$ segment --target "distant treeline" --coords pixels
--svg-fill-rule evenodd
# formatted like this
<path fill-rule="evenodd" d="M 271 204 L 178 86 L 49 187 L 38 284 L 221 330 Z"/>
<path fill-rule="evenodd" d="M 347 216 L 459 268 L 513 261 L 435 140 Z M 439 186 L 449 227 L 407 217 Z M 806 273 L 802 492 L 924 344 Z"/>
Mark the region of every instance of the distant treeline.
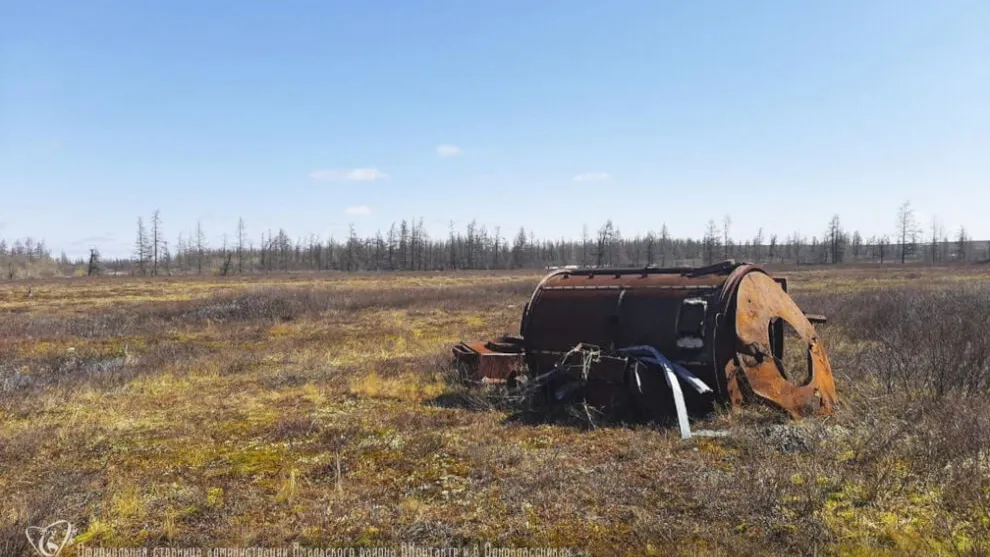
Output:
<path fill-rule="evenodd" d="M 822 265 L 849 263 L 966 262 L 990 260 L 990 243 L 971 241 L 963 227 L 951 239 L 936 220 L 927 234 L 918 225 L 908 202 L 898 208 L 896 234 L 863 238 L 858 231 L 845 231 L 838 216 L 832 217 L 822 234 L 810 237 L 797 233 L 781 236 L 761 230 L 751 239 L 733 238 L 730 218 L 709 222 L 703 238 L 673 237 L 663 223 L 657 232 L 625 237 L 611 219 L 591 233 L 586 226 L 580 239 L 541 239 L 523 229 L 506 238 L 499 228 L 489 229 L 472 221 L 463 229 L 451 228 L 446 236 L 431 236 L 423 226 L 423 219 L 398 222 L 371 237 L 358 237 L 352 225 L 346 238 L 292 238 L 284 229 L 263 232 L 258 239 L 248 238 L 244 219 L 240 219 L 230 241 L 210 246 L 200 225 L 189 235 L 179 235 L 173 245 L 166 240 L 159 211 L 154 211 L 148 225 L 139 217 L 132 257 L 103 260 L 96 245 L 88 258 L 71 261 L 63 254 L 56 260 L 43 242 L 26 239 L 0 243 L 0 262 L 6 279 L 34 276 L 101 274 L 169 275 L 182 274 L 228 274 L 309 270 L 376 271 L 519 269 L 572 265 L 603 267 L 679 266 L 708 264 L 726 258 L 769 264 Z"/>

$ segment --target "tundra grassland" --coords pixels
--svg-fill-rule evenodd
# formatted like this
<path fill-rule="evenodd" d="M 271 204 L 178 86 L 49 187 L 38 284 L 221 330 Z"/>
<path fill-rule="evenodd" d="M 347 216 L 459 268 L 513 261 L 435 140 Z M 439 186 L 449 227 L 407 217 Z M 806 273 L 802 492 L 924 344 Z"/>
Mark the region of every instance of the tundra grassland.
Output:
<path fill-rule="evenodd" d="M 449 363 L 451 344 L 462 338 L 485 339 L 517 331 L 522 308 L 541 275 L 529 273 L 314 274 L 235 277 L 129 278 L 111 277 L 0 283 L 0 556 L 31 555 L 24 528 L 65 518 L 78 528 L 75 543 L 62 553 L 71 557 L 81 547 L 172 547 L 397 546 L 403 542 L 436 547 L 484 544 L 507 547 L 567 547 L 593 555 L 761 555 L 765 554 L 986 555 L 990 550 L 990 272 L 984 267 L 931 268 L 891 266 L 866 269 L 786 269 L 792 294 L 807 311 L 828 314 L 829 323 L 817 327 L 832 357 L 841 405 L 834 417 L 793 422 L 762 406 L 716 413 L 693 427 L 730 430 L 730 436 L 682 441 L 670 425 L 592 425 L 523 415 L 496 390 L 480 391 L 459 385 Z"/>

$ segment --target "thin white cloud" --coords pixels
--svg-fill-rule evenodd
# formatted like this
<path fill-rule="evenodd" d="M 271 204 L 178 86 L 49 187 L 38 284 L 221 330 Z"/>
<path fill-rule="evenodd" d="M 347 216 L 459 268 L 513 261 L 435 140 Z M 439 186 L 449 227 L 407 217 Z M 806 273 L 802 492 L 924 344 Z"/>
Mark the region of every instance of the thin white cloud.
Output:
<path fill-rule="evenodd" d="M 575 175 L 574 178 L 575 181 L 600 181 L 607 180 L 611 178 L 609 174 L 604 172 L 588 172 Z"/>
<path fill-rule="evenodd" d="M 351 170 L 347 173 L 346 178 L 347 180 L 358 181 L 371 181 L 388 178 L 387 174 L 375 168 L 359 168 Z"/>
<path fill-rule="evenodd" d="M 441 157 L 452 157 L 457 156 L 461 154 L 461 150 L 458 146 L 450 144 L 441 144 L 436 148 L 437 154 Z"/>
<path fill-rule="evenodd" d="M 369 206 L 360 205 L 362 206 L 357 206 L 347 207 L 344 212 L 348 215 L 357 216 L 366 216 L 372 214 L 372 210 Z"/>
<path fill-rule="evenodd" d="M 314 180 L 321 181 L 372 181 L 389 178 L 389 175 L 375 168 L 355 168 L 353 169 L 326 169 L 316 170 L 309 173 L 309 177 Z"/>

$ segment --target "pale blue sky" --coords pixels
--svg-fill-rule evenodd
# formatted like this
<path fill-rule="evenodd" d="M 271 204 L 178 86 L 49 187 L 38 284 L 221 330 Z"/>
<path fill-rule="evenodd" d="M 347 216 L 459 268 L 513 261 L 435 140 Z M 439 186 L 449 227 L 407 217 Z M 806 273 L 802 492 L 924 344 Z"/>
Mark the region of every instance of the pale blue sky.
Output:
<path fill-rule="evenodd" d="M 708 220 L 731 214 L 734 236 L 751 237 L 761 225 L 767 232 L 820 234 L 833 212 L 865 235 L 893 231 L 896 206 L 911 199 L 925 225 L 936 215 L 953 234 L 962 223 L 979 238 L 990 238 L 990 2 L 982 1 L 516 1 L 323 1 L 319 2 L 95 1 L 0 1 L 0 237 L 35 236 L 74 255 L 95 244 L 114 256 L 130 251 L 136 218 L 160 208 L 169 238 L 192 229 L 198 217 L 215 243 L 243 216 L 254 239 L 263 229 L 285 227 L 292 236 L 344 234 L 350 222 L 367 235 L 395 220 L 422 216 L 433 233 L 445 235 L 449 219 L 461 226 L 473 218 L 510 236 L 522 225 L 542 236 L 573 237 L 611 217 L 627 235 L 667 225 L 673 234 L 700 236 Z"/>

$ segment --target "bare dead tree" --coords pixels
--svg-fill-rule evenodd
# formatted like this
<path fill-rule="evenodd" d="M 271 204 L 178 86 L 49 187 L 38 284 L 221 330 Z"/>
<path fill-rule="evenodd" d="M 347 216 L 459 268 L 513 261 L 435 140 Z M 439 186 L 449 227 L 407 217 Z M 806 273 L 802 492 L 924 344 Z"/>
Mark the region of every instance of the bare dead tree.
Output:
<path fill-rule="evenodd" d="M 659 246 L 660 262 L 660 266 L 664 267 L 666 264 L 667 253 L 670 246 L 670 237 L 667 225 L 664 222 L 661 227 Z"/>
<path fill-rule="evenodd" d="M 931 260 L 934 264 L 939 261 L 939 243 L 941 238 L 944 234 L 944 230 L 937 217 L 933 217 L 931 223 L 930 254 Z"/>
<path fill-rule="evenodd" d="M 730 215 L 726 214 L 723 219 L 723 259 L 729 259 L 731 254 L 731 242 L 730 235 L 731 219 Z"/>
<path fill-rule="evenodd" d="M 349 271 L 356 270 L 357 266 L 357 253 L 359 245 L 359 241 L 353 224 L 350 224 L 348 238 L 346 245 L 345 256 L 345 270 Z"/>
<path fill-rule="evenodd" d="M 845 235 L 842 229 L 839 216 L 835 214 L 830 220 L 828 226 L 825 239 L 827 246 L 828 254 L 833 264 L 842 263 L 844 252 Z"/>
<path fill-rule="evenodd" d="M 605 224 L 598 231 L 596 246 L 596 263 L 597 267 L 601 267 L 612 264 L 611 247 L 614 237 L 614 228 L 611 220 L 607 220 Z"/>
<path fill-rule="evenodd" d="M 134 246 L 134 254 L 138 268 L 138 272 L 142 275 L 147 274 L 147 265 L 150 250 L 148 234 L 143 222 L 143 218 L 139 217 L 137 225 L 137 234 Z"/>
<path fill-rule="evenodd" d="M 581 265 L 587 268 L 589 259 L 589 237 L 588 228 L 586 224 L 582 226 L 582 235 L 581 239 L 582 245 L 582 254 Z"/>
<path fill-rule="evenodd" d="M 851 243 L 852 255 L 854 261 L 860 258 L 862 250 L 863 241 L 862 237 L 857 230 L 853 232 Z"/>
<path fill-rule="evenodd" d="M 332 233 L 329 239 L 328 238 L 327 246 L 326 269 L 328 270 L 333 269 L 333 261 L 335 250 L 335 241 Z"/>
<path fill-rule="evenodd" d="M 195 236 L 195 243 L 197 267 L 197 274 L 202 274 L 202 270 L 207 247 L 205 234 L 201 225 L 201 221 L 197 221 Z"/>
<path fill-rule="evenodd" d="M 244 249 L 246 238 L 246 232 L 244 219 L 239 217 L 237 228 L 237 269 L 238 273 L 243 273 L 244 267 L 243 265 L 244 261 Z"/>
<path fill-rule="evenodd" d="M 449 223 L 449 241 L 448 245 L 449 251 L 448 260 L 450 269 L 457 269 L 457 239 L 454 227 L 454 223 L 451 219 Z"/>
<path fill-rule="evenodd" d="M 169 248 L 167 240 L 163 240 L 162 245 L 162 262 L 165 272 L 167 276 L 172 276 L 171 267 L 172 257 Z"/>
<path fill-rule="evenodd" d="M 408 270 L 409 252 L 409 229 L 406 219 L 400 220 L 399 235 L 398 261 L 400 270 Z"/>
<path fill-rule="evenodd" d="M 764 239 L 763 234 L 763 228 L 759 227 L 756 235 L 753 240 L 753 256 L 756 263 L 760 263 L 762 256 L 762 247 Z"/>
<path fill-rule="evenodd" d="M 465 252 L 466 266 L 469 270 L 475 268 L 475 259 L 476 245 L 478 240 L 477 235 L 477 224 L 475 220 L 471 220 L 467 226 L 465 244 Z"/>
<path fill-rule="evenodd" d="M 709 220 L 705 236 L 703 240 L 703 256 L 706 264 L 710 264 L 714 263 L 719 242 L 719 234 L 718 229 L 714 220 Z"/>
<path fill-rule="evenodd" d="M 162 240 L 160 211 L 157 209 L 153 212 L 152 219 L 151 239 L 152 271 L 152 275 L 157 276 L 159 263 L 159 251 Z"/>
<path fill-rule="evenodd" d="M 501 240 L 500 231 L 500 227 L 496 226 L 494 230 L 494 264 L 493 264 L 495 268 L 500 268 L 500 253 L 501 245 L 500 247 Z"/>
<path fill-rule="evenodd" d="M 919 232 L 915 214 L 911 206 L 910 201 L 907 201 L 898 208 L 896 226 L 900 249 L 900 262 L 904 264 L 909 250 L 913 252 L 915 240 Z"/>
<path fill-rule="evenodd" d="M 221 276 L 228 276 L 231 267 L 233 252 L 229 252 L 227 248 L 227 236 L 225 233 L 222 238 L 221 259 L 223 262 L 221 265 Z"/>
<path fill-rule="evenodd" d="M 963 262 L 968 261 L 968 255 L 967 251 L 968 243 L 968 238 L 966 230 L 964 226 L 961 226 L 958 233 L 956 243 L 956 259 Z"/>
<path fill-rule="evenodd" d="M 804 247 L 805 239 L 800 232 L 794 232 L 791 241 L 792 252 L 794 259 L 795 264 L 801 264 L 801 255 Z"/>
<path fill-rule="evenodd" d="M 521 268 L 525 266 L 527 261 L 526 255 L 527 249 L 527 236 L 524 228 L 521 227 L 513 243 L 511 255 L 512 261 L 512 266 L 515 268 Z"/>

